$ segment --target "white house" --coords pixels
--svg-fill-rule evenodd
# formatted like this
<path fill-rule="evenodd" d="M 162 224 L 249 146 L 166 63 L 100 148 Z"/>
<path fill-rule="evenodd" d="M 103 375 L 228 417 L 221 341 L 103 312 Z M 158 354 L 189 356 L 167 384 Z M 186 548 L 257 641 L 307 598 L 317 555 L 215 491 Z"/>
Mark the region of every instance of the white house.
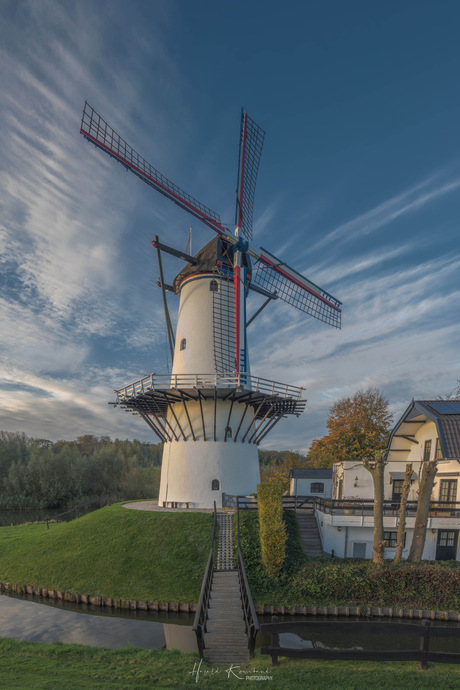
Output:
<path fill-rule="evenodd" d="M 327 498 L 331 498 L 333 471 L 332 469 L 319 469 L 314 468 L 310 469 L 291 469 L 290 474 L 290 496 L 313 496 Z"/>
<path fill-rule="evenodd" d="M 432 560 L 460 559 L 459 539 L 460 521 L 460 497 L 459 488 L 460 466 L 460 399 L 455 400 L 412 401 L 391 433 L 388 453 L 384 476 L 384 527 L 386 540 L 385 557 L 390 558 L 394 555 L 398 520 L 397 512 L 407 463 L 412 463 L 412 482 L 408 499 L 408 513 L 406 521 L 406 538 L 402 557 L 407 557 L 412 539 L 415 519 L 415 511 L 422 461 L 437 461 L 438 469 L 432 495 L 432 505 L 429 516 L 423 559 Z M 324 552 L 340 557 L 371 557 L 373 546 L 373 483 L 371 474 L 358 462 L 350 460 L 334 464 L 333 474 L 332 499 L 330 506 L 317 506 L 316 515 Z"/>

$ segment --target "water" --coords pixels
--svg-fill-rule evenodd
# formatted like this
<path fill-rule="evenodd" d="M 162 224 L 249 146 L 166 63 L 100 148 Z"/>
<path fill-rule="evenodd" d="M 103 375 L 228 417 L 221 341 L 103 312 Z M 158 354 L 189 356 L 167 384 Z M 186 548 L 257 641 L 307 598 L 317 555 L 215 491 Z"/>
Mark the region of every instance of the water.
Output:
<path fill-rule="evenodd" d="M 315 633 L 314 639 L 311 632 L 303 632 L 299 634 L 288 632 L 279 634 L 280 646 L 296 649 L 309 648 L 338 649 L 378 649 L 382 650 L 399 649 L 419 649 L 419 640 L 417 636 L 398 635 L 393 631 L 389 634 L 367 634 L 364 627 L 362 634 L 355 629 L 348 634 L 334 632 L 322 633 Z M 279 615 L 278 622 L 306 621 L 327 622 L 337 621 L 348 622 L 356 622 L 365 626 L 367 621 L 359 617 L 311 616 L 297 616 L 293 617 Z M 430 651 L 448 652 L 460 654 L 460 639 L 438 638 L 431 638 L 430 643 Z M 414 619 L 400 619 L 372 618 L 373 622 L 387 622 L 420 625 L 421 621 Z M 271 645 L 271 635 L 264 635 L 258 634 L 257 647 Z M 446 622 L 437 620 L 430 622 L 430 626 L 445 626 L 460 627 L 460 623 L 452 621 Z M 271 616 L 259 616 L 259 624 L 272 622 Z"/>
<path fill-rule="evenodd" d="M 197 652 L 196 637 L 192 629 L 193 616 L 185 614 L 161 613 L 138 611 L 122 611 L 75 604 L 59 604 L 37 597 L 32 598 L 0 595 L 0 637 L 10 637 L 16 639 L 47 643 L 57 642 L 74 643 L 107 648 L 122 648 L 128 645 L 135 647 L 177 649 L 184 652 Z"/>
<path fill-rule="evenodd" d="M 197 653 L 196 637 L 192 629 L 194 614 L 120 610 L 58 601 L 24 595 L 20 596 L 2 594 L 0 598 L 0 636 L 45 643 L 57 642 L 74 643 L 107 648 L 122 648 L 128 645 L 143 648 L 177 649 L 184 652 Z M 281 633 L 279 645 L 292 648 L 409 649 L 418 648 L 418 638 L 394 635 L 378 635 L 360 634 L 356 629 L 349 635 L 334 633 L 316 633 L 314 640 L 311 633 Z M 366 621 L 357 618 L 300 616 L 279 616 L 278 621 L 323 621 L 344 620 L 365 625 Z M 431 639 L 430 650 L 460 653 L 460 639 L 443 639 Z M 259 634 L 256 647 L 270 646 L 272 637 Z M 449 625 L 460 627 L 456 622 L 431 621 L 431 625 Z M 259 623 L 271 623 L 271 616 L 259 616 Z M 407 619 L 392 619 L 391 622 L 412 622 Z M 413 620 L 414 625 L 420 621 Z"/>

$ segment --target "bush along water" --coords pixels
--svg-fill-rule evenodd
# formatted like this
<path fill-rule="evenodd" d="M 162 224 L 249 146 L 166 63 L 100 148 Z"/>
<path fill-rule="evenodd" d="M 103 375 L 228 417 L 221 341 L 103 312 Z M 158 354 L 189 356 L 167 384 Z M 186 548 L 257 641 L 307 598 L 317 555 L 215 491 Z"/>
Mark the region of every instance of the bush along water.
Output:
<path fill-rule="evenodd" d="M 258 515 L 245 510 L 240 513 L 240 542 L 250 586 L 256 604 L 295 606 L 380 606 L 458 611 L 460 607 L 460 564 L 455 561 L 437 562 L 423 562 L 419 564 L 385 562 L 382 566 L 374 565 L 371 560 L 357 559 L 309 558 L 304 556 L 295 512 L 284 510 L 283 515 L 287 532 L 286 559 L 276 579 L 271 578 L 262 562 L 259 535 Z"/>

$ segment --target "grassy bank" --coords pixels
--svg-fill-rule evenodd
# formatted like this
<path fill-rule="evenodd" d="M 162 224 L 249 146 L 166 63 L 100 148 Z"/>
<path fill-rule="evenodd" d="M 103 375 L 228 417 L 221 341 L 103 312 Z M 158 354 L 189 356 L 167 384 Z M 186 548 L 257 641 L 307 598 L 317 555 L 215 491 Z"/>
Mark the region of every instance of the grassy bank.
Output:
<path fill-rule="evenodd" d="M 354 559 L 306 558 L 303 554 L 297 522 L 293 511 L 284 511 L 288 535 L 286 560 L 279 576 L 275 580 L 269 577 L 262 563 L 258 530 L 258 517 L 256 513 L 243 510 L 240 514 L 240 532 L 242 549 L 251 590 L 256 604 L 295 606 L 375 606 L 458 611 L 460 607 L 460 564 L 455 561 L 412 564 L 405 562 L 396 565 L 389 561 L 381 567 L 375 566 L 370 560 Z"/>
<path fill-rule="evenodd" d="M 0 527 L 0 581 L 116 598 L 166 601 L 197 602 L 210 546 L 212 527 L 212 515 L 195 513 L 167 513 L 130 510 L 115 503 L 69 523 L 50 524 L 49 531 L 44 524 Z"/>
<path fill-rule="evenodd" d="M 203 662 L 200 668 L 198 656 L 173 651 L 129 649 L 109 650 L 73 645 L 53 644 L 49 645 L 0 639 L 0 675 L 3 687 L 13 690 L 47 690 L 54 688 L 73 690 L 95 688 L 136 690 L 144 688 L 190 688 L 194 687 L 213 688 L 242 688 L 246 680 L 270 676 L 262 686 L 286 690 L 307 686 L 310 690 L 329 688 L 353 689 L 357 690 L 406 688 L 417 690 L 421 688 L 458 688 L 460 684 L 460 667 L 431 663 L 427 671 L 420 671 L 416 663 L 409 662 L 397 663 L 305 661 L 282 659 L 278 667 L 272 666 L 268 657 L 257 656 L 251 663 L 234 668 L 228 673 L 229 665 L 210 666 Z"/>

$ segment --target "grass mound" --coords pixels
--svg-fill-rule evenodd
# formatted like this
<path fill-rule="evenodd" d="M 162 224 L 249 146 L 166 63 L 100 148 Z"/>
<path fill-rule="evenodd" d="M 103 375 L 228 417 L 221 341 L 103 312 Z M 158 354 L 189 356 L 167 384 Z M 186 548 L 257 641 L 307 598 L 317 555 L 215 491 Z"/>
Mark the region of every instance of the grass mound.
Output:
<path fill-rule="evenodd" d="M 49 531 L 44 524 L 0 527 L 0 581 L 44 587 L 92 595 L 126 599 L 191 602 L 197 602 L 210 547 L 213 515 L 198 513 L 167 513 L 130 510 L 116 504 L 101 509 L 68 523 L 50 524 Z"/>

